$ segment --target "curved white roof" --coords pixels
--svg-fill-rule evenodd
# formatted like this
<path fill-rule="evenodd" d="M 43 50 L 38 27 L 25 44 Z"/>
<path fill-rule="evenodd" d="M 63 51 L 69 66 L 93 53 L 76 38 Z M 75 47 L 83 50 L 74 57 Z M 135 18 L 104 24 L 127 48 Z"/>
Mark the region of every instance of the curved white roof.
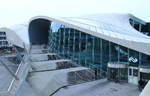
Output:
<path fill-rule="evenodd" d="M 26 23 L 22 24 L 15 25 L 10 27 L 9 29 L 13 30 L 21 39 L 25 44 L 29 44 L 29 39 L 28 35 L 29 37 L 28 32 L 28 24 Z"/>
<path fill-rule="evenodd" d="M 149 51 L 150 45 L 150 37 L 147 36 L 135 30 L 130 24 L 129 20 L 130 18 L 134 19 L 143 24 L 145 24 L 145 22 L 137 18 L 132 15 L 128 14 L 94 14 L 96 15 L 92 15 L 77 17 L 55 17 L 39 16 L 32 18 L 30 22 L 37 19 L 45 19 L 50 21 L 54 21 L 65 25 L 79 30 L 93 35 L 101 38 L 118 44 L 135 50 L 146 54 L 150 55 L 150 49 Z"/>
<path fill-rule="evenodd" d="M 15 33 L 16 32 L 8 28 L 0 28 L 0 31 L 6 32 L 6 35 L 8 42 L 19 47 L 23 48 L 24 47 L 23 42 L 23 41 L 20 37 L 20 36 Z"/>

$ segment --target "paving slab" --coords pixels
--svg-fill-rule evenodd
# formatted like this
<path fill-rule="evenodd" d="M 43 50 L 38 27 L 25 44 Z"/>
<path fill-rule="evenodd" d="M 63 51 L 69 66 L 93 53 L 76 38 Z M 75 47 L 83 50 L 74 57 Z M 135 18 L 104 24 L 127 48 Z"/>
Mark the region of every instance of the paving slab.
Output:
<path fill-rule="evenodd" d="M 60 89 L 60 90 L 53 95 L 54 96 L 139 96 L 140 93 L 137 86 L 136 85 L 132 85 L 127 83 L 116 83 L 105 80 L 107 79 L 102 79 L 100 80 L 94 81 L 80 84 L 72 86 L 69 86 L 65 88 Z"/>

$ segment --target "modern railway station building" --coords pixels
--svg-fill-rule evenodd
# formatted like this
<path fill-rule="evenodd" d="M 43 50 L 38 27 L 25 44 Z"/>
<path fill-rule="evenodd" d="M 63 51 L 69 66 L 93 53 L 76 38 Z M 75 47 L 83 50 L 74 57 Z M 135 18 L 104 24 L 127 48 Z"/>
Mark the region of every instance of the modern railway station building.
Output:
<path fill-rule="evenodd" d="M 81 65 L 95 70 L 95 75 L 99 78 L 103 78 L 107 77 L 109 80 L 124 81 L 135 84 L 138 84 L 138 81 L 141 80 L 148 81 L 150 78 L 150 70 L 149 72 L 150 64 L 150 37 L 148 36 L 150 32 L 150 24 L 130 14 L 96 14 L 92 15 L 77 17 L 54 17 L 56 18 L 45 16 L 38 16 L 31 19 L 30 21 L 28 30 L 29 34 L 29 38 L 30 44 L 35 45 L 39 45 L 44 44 L 48 45 L 48 50 L 52 53 L 56 53 L 64 58 L 70 59 Z"/>

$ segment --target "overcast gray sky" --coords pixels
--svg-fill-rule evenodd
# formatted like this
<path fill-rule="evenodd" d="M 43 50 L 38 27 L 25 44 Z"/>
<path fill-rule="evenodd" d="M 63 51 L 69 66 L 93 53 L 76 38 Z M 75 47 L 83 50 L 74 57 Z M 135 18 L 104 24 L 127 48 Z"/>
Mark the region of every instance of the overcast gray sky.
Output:
<path fill-rule="evenodd" d="M 0 27 L 5 27 L 20 23 L 29 21 L 30 18 L 39 15 L 44 15 L 46 14 L 50 16 L 78 16 L 87 14 L 104 13 L 130 13 L 146 21 L 150 21 L 150 0 L 0 0 Z"/>

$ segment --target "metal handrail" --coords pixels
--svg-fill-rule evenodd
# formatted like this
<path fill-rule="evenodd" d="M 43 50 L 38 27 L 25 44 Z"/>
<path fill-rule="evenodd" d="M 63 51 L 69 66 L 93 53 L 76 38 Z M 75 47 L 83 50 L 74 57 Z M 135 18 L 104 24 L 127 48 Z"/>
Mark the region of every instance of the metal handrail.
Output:
<path fill-rule="evenodd" d="M 6 67 L 6 68 L 13 77 L 14 77 L 10 84 L 9 89 L 8 87 L 7 91 L 0 92 L 0 93 L 4 93 L 2 94 L 7 93 L 11 90 L 11 89 L 15 81 L 15 80 L 19 80 L 19 77 L 17 76 L 20 69 L 22 65 L 22 61 L 19 65 L 19 68 L 18 66 L 16 73 L 15 71 L 15 75 L 9 68 Z M 5 63 L 1 63 L 4 65 L 5 67 Z M 6 66 L 7 66 L 7 65 L 6 64 Z"/>
<path fill-rule="evenodd" d="M 17 80 L 19 80 L 19 79 L 12 71 L 4 62 L 0 59 L 1 64 L 5 67 L 12 76 Z M 2 59 L 3 59 L 3 58 L 2 57 Z"/>
<path fill-rule="evenodd" d="M 15 74 L 17 76 L 19 72 L 19 71 L 21 68 L 21 67 L 24 63 L 24 61 L 22 61 L 19 65 L 19 66 Z M 14 78 L 11 83 L 8 89 L 8 93 L 12 87 L 12 86 L 15 82 L 13 81 L 18 80 Z M 25 55 L 24 58 L 26 57 Z M 19 78 L 19 77 L 18 76 L 18 78 Z"/>
<path fill-rule="evenodd" d="M 13 84 L 15 86 L 15 81 L 18 81 L 19 80 L 20 81 L 23 81 L 19 79 L 23 79 L 21 78 L 22 75 L 21 76 L 19 76 L 19 72 L 21 70 L 21 68 L 26 63 L 25 61 L 25 59 L 28 59 L 28 52 L 26 50 L 25 46 L 24 45 L 25 55 L 23 57 L 21 57 L 21 54 L 18 54 L 19 55 L 19 58 L 21 61 L 18 68 L 17 68 L 17 71 L 15 72 L 15 74 L 13 74 L 14 76 L 17 77 L 17 78 L 13 78 L 13 80 L 11 82 L 10 86 L 9 87 L 7 91 L 0 92 L 1 94 L 11 94 L 9 93 L 12 90 L 12 88 L 15 88 L 16 89 L 16 87 L 13 87 Z M 16 52 L 19 53 L 19 51 L 16 49 Z M 19 78 L 17 79 L 17 78 Z M 28 64 L 28 63 L 27 63 Z"/>
<path fill-rule="evenodd" d="M 24 57 L 19 56 L 21 60 L 21 63 L 20 63 L 18 68 L 15 74 L 16 74 L 16 77 L 19 73 L 20 68 L 21 70 L 21 65 L 22 67 L 24 63 L 25 65 L 25 60 L 28 56 L 28 53 L 25 47 L 25 44 L 24 47 L 25 53 Z M 11 84 L 8 89 L 7 91 L 9 92 L 13 86 L 13 84 L 14 84 L 16 79 L 14 78 L 11 83 Z M 16 51 L 18 52 L 17 48 Z M 19 55 L 21 55 L 20 53 Z M 19 77 L 18 76 L 18 78 L 19 78 Z M 20 76 L 20 78 L 21 78 L 21 77 Z"/>

